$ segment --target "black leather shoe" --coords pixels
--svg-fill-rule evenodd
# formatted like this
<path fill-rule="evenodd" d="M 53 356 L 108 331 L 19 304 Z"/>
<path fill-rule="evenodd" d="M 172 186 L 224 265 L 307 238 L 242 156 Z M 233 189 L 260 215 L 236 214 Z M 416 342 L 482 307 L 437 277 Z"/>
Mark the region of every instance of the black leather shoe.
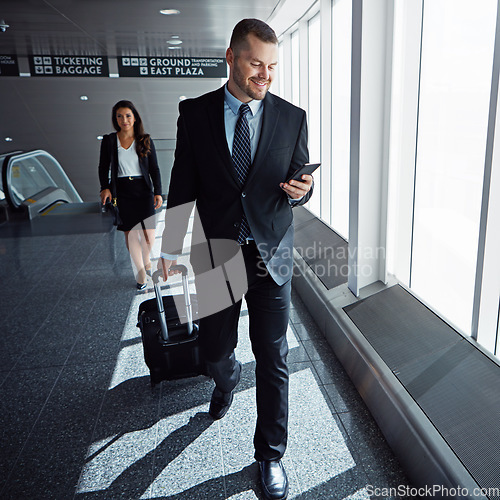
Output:
<path fill-rule="evenodd" d="M 281 461 L 280 459 L 275 461 L 263 461 L 259 462 L 259 466 L 261 479 L 261 484 L 265 498 L 272 500 L 285 500 L 288 495 L 288 481 L 286 473 Z"/>
<path fill-rule="evenodd" d="M 223 418 L 229 409 L 232 403 L 233 399 L 233 392 L 228 393 L 224 393 L 216 388 L 215 388 L 213 392 L 210 404 L 209 411 L 210 416 L 215 420 Z"/>
<path fill-rule="evenodd" d="M 210 416 L 215 420 L 223 418 L 229 409 L 232 403 L 233 399 L 233 392 L 234 390 L 228 393 L 225 393 L 221 391 L 216 387 L 213 392 L 210 404 L 209 411 Z M 237 381 L 234 387 L 238 384 L 241 377 L 242 369 L 242 365 L 240 361 L 236 361 L 236 369 L 239 370 L 237 376 Z"/>

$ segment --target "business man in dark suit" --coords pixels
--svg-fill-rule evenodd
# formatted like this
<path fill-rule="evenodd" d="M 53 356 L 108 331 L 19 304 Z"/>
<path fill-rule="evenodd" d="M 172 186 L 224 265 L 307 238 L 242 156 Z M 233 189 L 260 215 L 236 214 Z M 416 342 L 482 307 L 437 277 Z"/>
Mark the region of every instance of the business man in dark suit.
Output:
<path fill-rule="evenodd" d="M 257 421 L 254 439 L 255 457 L 259 463 L 262 487 L 267 498 L 284 500 L 288 493 L 288 481 L 281 461 L 287 441 L 288 399 L 288 381 L 286 332 L 288 323 L 293 259 L 293 225 L 292 206 L 307 202 L 311 195 L 312 177 L 306 174 L 300 181 L 286 182 L 296 170 L 308 161 L 306 116 L 304 111 L 268 92 L 276 71 L 278 55 L 278 41 L 273 30 L 265 22 L 247 18 L 235 26 L 226 56 L 230 71 L 227 85 L 213 92 L 180 103 L 175 157 L 167 203 L 167 210 L 194 201 L 207 240 L 232 239 L 241 245 L 249 288 L 245 296 L 250 320 L 250 337 L 256 361 Z M 241 366 L 234 356 L 241 300 L 232 306 L 200 320 L 200 342 L 216 385 L 212 397 L 209 412 L 214 419 L 223 418 L 232 403 L 234 390 L 240 378 Z M 178 235 L 166 224 L 163 239 L 161 262 L 164 276 L 174 273 L 169 269 L 182 245 Z"/>

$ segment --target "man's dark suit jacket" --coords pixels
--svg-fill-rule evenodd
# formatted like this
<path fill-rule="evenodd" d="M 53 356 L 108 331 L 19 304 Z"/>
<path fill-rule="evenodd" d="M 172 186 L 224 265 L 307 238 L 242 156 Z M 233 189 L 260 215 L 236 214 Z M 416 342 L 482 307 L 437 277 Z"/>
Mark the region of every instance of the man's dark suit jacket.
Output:
<path fill-rule="evenodd" d="M 116 186 L 116 181 L 118 174 L 117 133 L 112 133 L 103 136 L 101 144 L 99 165 L 98 168 L 101 191 L 105 189 L 109 189 L 113 192 L 112 186 Z M 162 195 L 161 176 L 157 161 L 156 151 L 152 139 L 150 139 L 150 153 L 144 157 L 139 157 L 139 164 L 143 175 L 148 186 L 154 193 L 154 195 Z M 111 169 L 111 178 L 109 178 L 110 167 Z"/>
<path fill-rule="evenodd" d="M 282 285 L 291 278 L 293 259 L 293 216 L 288 197 L 279 184 L 290 178 L 294 171 L 308 161 L 306 113 L 301 109 L 268 92 L 264 100 L 262 128 L 257 150 L 244 186 L 238 180 L 226 139 L 224 119 L 224 87 L 196 98 L 182 101 L 179 105 L 179 112 L 176 149 L 167 202 L 167 209 L 195 201 L 206 238 L 237 240 L 240 222 L 244 212 L 267 269 L 277 284 Z M 183 231 L 169 231 L 167 223 L 163 239 L 162 252 L 175 255 L 182 247 Z M 306 203 L 311 195 L 311 191 L 298 204 Z M 199 240 L 194 233 L 196 229 L 196 223 L 192 238 Z"/>

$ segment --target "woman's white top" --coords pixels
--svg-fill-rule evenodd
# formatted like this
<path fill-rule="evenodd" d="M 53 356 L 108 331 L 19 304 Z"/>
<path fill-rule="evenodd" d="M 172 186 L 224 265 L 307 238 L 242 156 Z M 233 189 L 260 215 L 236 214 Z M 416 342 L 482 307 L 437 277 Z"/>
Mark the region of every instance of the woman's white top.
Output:
<path fill-rule="evenodd" d="M 132 143 L 129 148 L 126 149 L 121 146 L 119 138 L 117 138 L 118 150 L 118 177 L 127 177 L 132 176 L 134 177 L 143 175 L 139 163 L 139 158 L 136 151 L 135 146 L 135 139 Z"/>

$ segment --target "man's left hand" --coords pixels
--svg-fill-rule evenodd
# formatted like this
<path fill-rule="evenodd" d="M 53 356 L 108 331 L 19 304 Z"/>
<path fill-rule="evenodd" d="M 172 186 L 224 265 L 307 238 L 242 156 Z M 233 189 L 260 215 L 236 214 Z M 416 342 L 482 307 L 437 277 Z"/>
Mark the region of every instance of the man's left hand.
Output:
<path fill-rule="evenodd" d="M 302 181 L 292 180 L 288 183 L 281 183 L 280 186 L 287 194 L 290 198 L 294 199 L 298 199 L 306 195 L 312 187 L 313 179 L 312 175 L 304 174 L 302 177 Z"/>

